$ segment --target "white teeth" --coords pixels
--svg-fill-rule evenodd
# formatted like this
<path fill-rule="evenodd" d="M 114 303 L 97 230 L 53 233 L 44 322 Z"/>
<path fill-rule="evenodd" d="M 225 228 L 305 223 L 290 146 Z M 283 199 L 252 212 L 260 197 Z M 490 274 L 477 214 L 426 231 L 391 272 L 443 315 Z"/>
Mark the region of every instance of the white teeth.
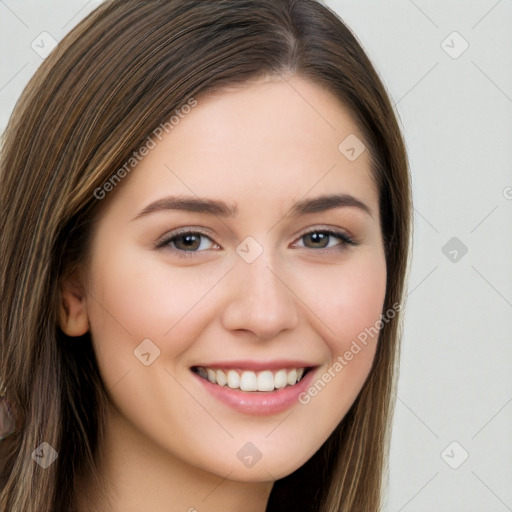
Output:
<path fill-rule="evenodd" d="M 262 372 L 230 370 L 225 371 L 218 369 L 200 367 L 196 367 L 196 373 L 214 384 L 221 386 L 227 386 L 232 389 L 239 389 L 246 392 L 252 392 L 257 391 L 268 392 L 294 385 L 301 380 L 305 372 L 305 368 L 291 369 L 280 369 L 274 373 L 270 370 L 260 371 Z"/>
<path fill-rule="evenodd" d="M 294 369 L 290 371 L 287 376 L 287 383 L 290 385 L 292 385 L 296 383 L 297 381 L 297 371 Z"/>
<path fill-rule="evenodd" d="M 225 373 L 221 370 L 217 370 L 216 373 L 217 384 L 221 386 L 225 386 L 227 382 L 227 378 Z"/>
<path fill-rule="evenodd" d="M 229 370 L 227 376 L 227 385 L 231 388 L 235 389 L 240 387 L 240 378 L 239 374 L 235 371 L 233 370 Z"/>
<path fill-rule="evenodd" d="M 215 384 L 216 382 L 216 376 L 215 371 L 209 368 L 205 371 L 207 371 L 207 377 L 209 381 Z"/>
<path fill-rule="evenodd" d="M 287 375 L 286 370 L 282 369 L 284 370 L 280 370 L 275 374 L 274 379 L 274 385 L 276 389 L 284 388 L 287 384 Z"/>
<path fill-rule="evenodd" d="M 257 391 L 258 387 L 257 382 L 257 378 L 255 373 L 251 371 L 244 371 L 241 376 L 240 381 L 240 389 L 243 391 Z"/>
<path fill-rule="evenodd" d="M 272 391 L 274 388 L 274 379 L 273 375 L 271 371 L 264 371 L 260 372 L 257 378 L 257 387 L 258 391 Z"/>

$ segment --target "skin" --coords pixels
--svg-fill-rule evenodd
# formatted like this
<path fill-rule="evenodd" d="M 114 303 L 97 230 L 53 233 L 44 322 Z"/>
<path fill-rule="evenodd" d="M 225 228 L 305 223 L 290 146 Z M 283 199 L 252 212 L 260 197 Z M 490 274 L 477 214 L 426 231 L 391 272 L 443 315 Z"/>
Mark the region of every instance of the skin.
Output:
<path fill-rule="evenodd" d="M 380 227 L 377 190 L 371 176 L 369 151 L 365 151 L 354 161 L 349 161 L 337 147 L 351 133 L 363 138 L 347 110 L 327 90 L 295 76 L 289 80 L 269 79 L 233 89 L 201 101 L 105 200 L 90 249 L 90 259 L 84 282 L 69 280 L 63 287 L 62 329 L 74 337 L 90 330 L 110 402 L 101 471 L 113 492 L 112 511 L 263 512 L 274 481 L 292 473 L 314 454 L 349 410 L 368 375 L 374 357 L 377 339 L 371 340 L 308 404 L 297 403 L 282 413 L 259 416 L 243 414 L 212 397 L 189 368 L 212 361 L 301 359 L 315 366 L 314 382 L 322 376 L 365 328 L 373 326 L 381 315 L 386 286 L 386 266 Z M 170 194 L 222 200 L 238 208 L 235 217 L 164 209 L 135 218 L 149 204 Z M 367 206 L 370 213 L 349 205 L 298 216 L 287 215 L 295 202 L 335 193 L 352 195 Z M 156 242 L 174 230 L 185 226 L 204 229 L 208 236 L 190 258 L 179 258 L 177 246 L 155 247 Z M 328 238 L 329 248 L 323 250 L 302 235 L 311 227 L 320 232 L 328 226 L 350 235 L 358 245 L 345 244 L 335 237 Z M 146 367 L 134 355 L 134 350 L 147 337 L 160 349 L 160 356 Z M 264 251 L 249 264 L 235 250 L 250 235 Z M 263 457 L 250 468 L 241 463 L 236 454 L 248 441 L 255 445 Z M 95 489 L 86 489 L 91 500 Z"/>

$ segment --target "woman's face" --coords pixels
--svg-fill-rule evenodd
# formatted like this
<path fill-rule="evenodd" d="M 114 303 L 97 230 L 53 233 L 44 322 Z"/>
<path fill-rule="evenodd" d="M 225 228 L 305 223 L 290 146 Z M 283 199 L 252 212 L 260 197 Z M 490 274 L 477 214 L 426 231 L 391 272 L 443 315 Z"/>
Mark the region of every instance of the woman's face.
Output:
<path fill-rule="evenodd" d="M 239 88 L 199 102 L 150 152 L 107 198 L 93 238 L 87 284 L 87 313 L 98 362 L 112 404 L 111 427 L 172 461 L 240 481 L 270 481 L 291 473 L 313 455 L 341 421 L 361 389 L 373 361 L 377 339 L 368 336 L 365 345 L 357 338 L 380 319 L 386 287 L 386 267 L 380 228 L 378 194 L 370 172 L 370 154 L 361 144 L 362 136 L 345 108 L 325 89 L 295 77 L 289 81 L 271 80 Z"/>

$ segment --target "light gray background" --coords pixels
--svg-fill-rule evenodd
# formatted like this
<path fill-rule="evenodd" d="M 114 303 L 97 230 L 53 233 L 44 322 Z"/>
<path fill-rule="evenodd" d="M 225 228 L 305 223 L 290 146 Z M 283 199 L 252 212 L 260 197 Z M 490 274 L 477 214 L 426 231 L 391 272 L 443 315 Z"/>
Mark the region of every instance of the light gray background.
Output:
<path fill-rule="evenodd" d="M 407 0 L 379 1 L 332 0 L 326 3 L 339 13 L 356 34 L 376 66 L 394 102 L 403 127 L 410 158 L 415 207 L 414 244 L 396 411 L 394 424 L 386 512 L 512 512 L 512 132 L 512 0 L 446 1 Z M 0 0 L 1 73 L 0 78 L 0 130 L 4 129 L 18 95 L 43 59 L 31 47 L 33 40 L 44 51 L 43 31 L 59 41 L 78 21 L 99 4 L 98 0 L 53 0 L 49 2 Z"/>

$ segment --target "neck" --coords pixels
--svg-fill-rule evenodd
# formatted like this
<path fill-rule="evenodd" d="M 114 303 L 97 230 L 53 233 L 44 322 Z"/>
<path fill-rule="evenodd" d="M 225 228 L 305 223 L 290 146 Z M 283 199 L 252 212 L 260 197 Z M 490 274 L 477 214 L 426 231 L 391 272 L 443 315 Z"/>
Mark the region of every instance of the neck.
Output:
<path fill-rule="evenodd" d="M 224 512 L 265 512 L 273 482 L 242 482 L 230 480 L 228 475 L 217 475 L 192 466 L 168 453 L 152 442 L 114 410 L 110 406 L 106 426 L 106 431 L 98 451 L 102 455 L 98 463 L 98 474 L 85 478 L 77 500 L 79 512 L 100 512 L 107 510 L 114 512 L 206 512 L 222 510 Z M 107 491 L 102 493 L 98 486 L 102 481 Z"/>

